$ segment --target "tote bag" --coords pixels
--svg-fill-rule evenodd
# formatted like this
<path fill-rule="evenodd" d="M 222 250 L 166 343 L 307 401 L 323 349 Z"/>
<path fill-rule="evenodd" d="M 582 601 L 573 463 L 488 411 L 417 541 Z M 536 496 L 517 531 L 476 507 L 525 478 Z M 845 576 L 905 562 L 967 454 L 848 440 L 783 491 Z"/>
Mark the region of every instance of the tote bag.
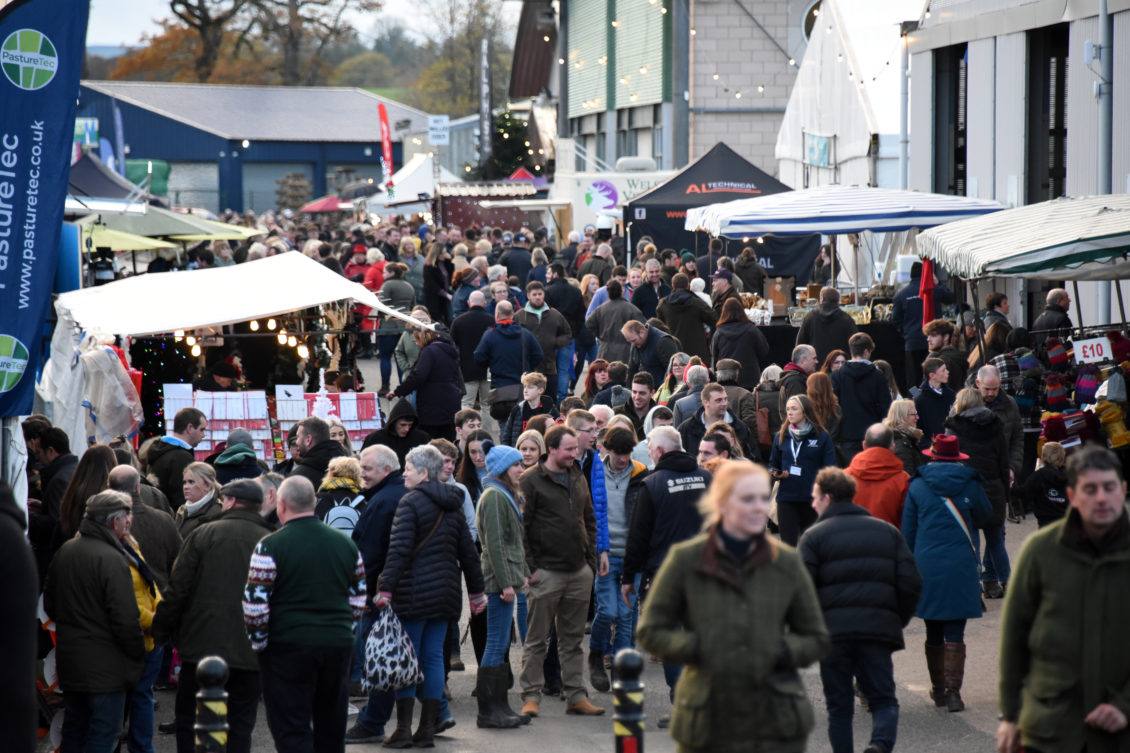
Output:
<path fill-rule="evenodd" d="M 365 648 L 365 668 L 362 686 L 365 692 L 375 689 L 391 691 L 416 685 L 424 680 L 415 650 L 398 617 L 389 605 L 379 610 L 376 620 L 366 639 Z"/>

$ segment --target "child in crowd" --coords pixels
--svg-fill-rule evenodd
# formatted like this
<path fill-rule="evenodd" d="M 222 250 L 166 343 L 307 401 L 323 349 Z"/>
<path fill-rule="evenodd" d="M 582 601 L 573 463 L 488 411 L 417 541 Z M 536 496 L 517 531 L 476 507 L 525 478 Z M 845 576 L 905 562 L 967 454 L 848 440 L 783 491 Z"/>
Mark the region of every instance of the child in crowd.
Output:
<path fill-rule="evenodd" d="M 1044 445 L 1041 452 L 1041 465 L 1024 482 L 1024 498 L 1028 500 L 1040 528 L 1044 527 L 1059 520 L 1067 514 L 1068 502 L 1066 494 L 1067 480 L 1063 468 L 1065 464 L 1065 450 L 1062 444 L 1048 441 Z"/>
<path fill-rule="evenodd" d="M 501 437 L 502 444 L 514 446 L 519 436 L 526 430 L 528 421 L 536 415 L 548 414 L 556 419 L 559 414 L 554 400 L 546 394 L 547 379 L 543 374 L 536 372 L 530 372 L 522 375 L 523 399 L 513 408 L 504 428 Z"/>

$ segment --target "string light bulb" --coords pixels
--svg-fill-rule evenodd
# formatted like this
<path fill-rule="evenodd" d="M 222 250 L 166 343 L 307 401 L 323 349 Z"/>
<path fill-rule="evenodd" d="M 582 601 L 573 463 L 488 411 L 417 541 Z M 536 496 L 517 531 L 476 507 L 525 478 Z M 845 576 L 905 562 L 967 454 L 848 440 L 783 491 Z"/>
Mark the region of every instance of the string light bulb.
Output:
<path fill-rule="evenodd" d="M 198 357 L 202 354 L 202 350 L 199 344 L 193 345 L 190 352 L 193 357 Z"/>
<path fill-rule="evenodd" d="M 174 332 L 174 341 L 179 342 L 184 336 L 184 331 L 179 329 Z"/>
<path fill-rule="evenodd" d="M 249 323 L 249 327 L 252 332 L 256 332 L 259 331 L 260 327 L 258 320 L 253 320 Z"/>
<path fill-rule="evenodd" d="M 267 327 L 269 331 L 274 331 L 277 325 L 275 318 L 269 318 L 267 322 Z"/>
<path fill-rule="evenodd" d="M 296 351 L 298 356 L 302 359 L 307 359 L 309 356 L 309 349 L 304 343 L 298 346 Z"/>
<path fill-rule="evenodd" d="M 758 85 L 757 89 L 759 93 L 764 93 L 765 89 L 765 85 Z"/>
<path fill-rule="evenodd" d="M 278 332 L 277 338 L 279 345 L 286 345 L 287 341 L 287 335 L 285 329 L 283 329 Z"/>
<path fill-rule="evenodd" d="M 186 344 L 190 346 L 195 346 L 197 343 L 197 338 L 190 335 L 185 338 Z"/>
<path fill-rule="evenodd" d="M 297 344 L 297 338 L 292 335 L 287 338 L 286 344 L 290 347 L 295 347 Z"/>

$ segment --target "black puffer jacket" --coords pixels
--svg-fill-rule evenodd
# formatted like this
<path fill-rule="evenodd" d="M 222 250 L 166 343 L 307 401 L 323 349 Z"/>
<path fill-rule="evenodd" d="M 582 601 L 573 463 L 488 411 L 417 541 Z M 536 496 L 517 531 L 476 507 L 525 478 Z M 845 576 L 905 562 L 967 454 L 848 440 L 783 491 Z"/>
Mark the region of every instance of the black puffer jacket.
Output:
<path fill-rule="evenodd" d="M 914 614 L 922 588 L 922 579 L 908 545 L 899 530 L 884 521 L 874 518 L 863 508 L 850 502 L 834 502 L 801 537 L 798 549 L 813 580 L 832 640 L 862 640 L 878 642 L 899 650 L 905 647 L 902 631 Z"/>
<path fill-rule="evenodd" d="M 832 384 L 842 410 L 842 427 L 840 438 L 844 441 L 861 441 L 868 426 L 882 421 L 887 415 L 891 400 L 890 391 L 884 376 L 872 363 L 860 361 L 849 361 L 831 375 Z"/>
<path fill-rule="evenodd" d="M 715 332 L 710 346 L 714 364 L 725 358 L 731 358 L 738 361 L 741 365 L 739 384 L 748 390 L 753 390 L 759 382 L 763 363 L 768 363 L 770 354 L 768 342 L 758 327 L 748 321 L 738 321 L 721 324 Z"/>
<path fill-rule="evenodd" d="M 302 454 L 301 458 L 288 475 L 305 477 L 311 482 L 315 489 L 319 488 L 325 475 L 330 461 L 334 458 L 344 456 L 348 454 L 339 441 L 328 439 L 316 444 Z"/>
<path fill-rule="evenodd" d="M 1009 487 L 1009 448 L 1003 435 L 1004 425 L 1000 418 L 986 407 L 980 406 L 949 417 L 945 422 L 946 434 L 958 436 L 961 452 L 968 455 L 970 459 L 962 463 L 975 469 L 981 474 L 985 492 L 993 506 L 993 516 L 981 527 L 989 529 L 1003 524 L 1007 503 L 1007 491 Z"/>
<path fill-rule="evenodd" d="M 400 619 L 458 619 L 462 609 L 462 589 L 458 578 L 462 569 L 469 594 L 482 594 L 484 586 L 479 557 L 463 514 L 463 492 L 457 488 L 437 481 L 426 481 L 401 498 L 394 517 L 384 569 L 379 580 L 379 591 L 392 593 L 392 606 Z"/>

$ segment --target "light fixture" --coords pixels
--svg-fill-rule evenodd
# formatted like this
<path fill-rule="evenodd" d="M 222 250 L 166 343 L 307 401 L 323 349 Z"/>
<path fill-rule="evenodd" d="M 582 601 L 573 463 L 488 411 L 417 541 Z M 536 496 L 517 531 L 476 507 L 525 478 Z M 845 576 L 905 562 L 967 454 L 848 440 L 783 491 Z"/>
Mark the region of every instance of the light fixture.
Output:
<path fill-rule="evenodd" d="M 541 170 L 541 166 L 539 165 L 535 165 L 534 168 L 536 171 L 540 171 Z"/>
<path fill-rule="evenodd" d="M 545 42 L 549 42 L 550 40 L 550 36 L 548 35 L 543 35 L 543 41 Z"/>
<path fill-rule="evenodd" d="M 765 89 L 764 85 L 758 85 L 757 89 L 759 93 L 764 93 Z"/>
<path fill-rule="evenodd" d="M 629 77 L 627 76 L 622 76 L 619 80 L 620 84 L 626 86 L 629 82 Z"/>
<path fill-rule="evenodd" d="M 648 72 L 648 68 L 646 65 L 642 65 L 639 69 L 640 74 L 646 75 Z"/>
<path fill-rule="evenodd" d="M 750 239 L 749 238 L 748 236 L 744 236 L 742 239 L 742 243 L 748 243 Z"/>
<path fill-rule="evenodd" d="M 558 60 L 558 64 L 561 65 L 562 65 L 565 63 L 565 59 L 563 58 L 559 58 Z"/>
<path fill-rule="evenodd" d="M 598 63 L 603 66 L 607 64 L 608 60 L 608 56 L 607 55 L 603 55 L 598 59 Z"/>
<path fill-rule="evenodd" d="M 764 244 L 764 238 L 763 236 L 759 236 L 757 239 L 757 243 L 762 244 Z"/>
<path fill-rule="evenodd" d="M 812 15 L 815 17 L 820 15 L 820 10 L 818 7 L 812 9 Z"/>
<path fill-rule="evenodd" d="M 507 131 L 502 134 L 502 138 L 505 139 L 509 139 L 510 135 Z"/>
<path fill-rule="evenodd" d="M 252 332 L 257 332 L 260 328 L 259 322 L 257 320 L 253 320 L 249 323 L 249 327 Z"/>
<path fill-rule="evenodd" d="M 465 165 L 465 172 L 469 173 L 472 171 L 472 167 L 469 165 Z"/>
<path fill-rule="evenodd" d="M 185 339 L 186 344 L 190 346 L 195 346 L 197 343 L 197 338 L 193 336 L 187 336 Z"/>
<path fill-rule="evenodd" d="M 579 61 L 574 64 L 575 68 L 575 69 L 580 70 L 583 66 L 583 61 Z"/>
<path fill-rule="evenodd" d="M 278 343 L 281 345 L 287 345 L 287 335 L 285 329 L 281 329 L 277 336 Z"/>
<path fill-rule="evenodd" d="M 544 148 L 540 148 L 537 150 L 539 155 L 544 155 Z"/>
<path fill-rule="evenodd" d="M 290 347 L 295 347 L 297 344 L 297 338 L 291 334 L 287 339 L 287 343 L 286 344 Z"/>
<path fill-rule="evenodd" d="M 632 93 L 629 97 L 630 101 L 635 102 L 638 98 L 638 94 L 636 93 Z"/>
<path fill-rule="evenodd" d="M 715 81 L 719 80 L 719 75 L 718 73 L 714 73 L 712 77 Z"/>
<path fill-rule="evenodd" d="M 305 359 L 309 357 L 309 349 L 304 343 L 298 346 L 296 351 L 298 356 L 302 359 Z"/>
<path fill-rule="evenodd" d="M 930 11 L 927 9 L 925 12 L 924 17 L 926 20 L 930 19 L 931 15 Z"/>
<path fill-rule="evenodd" d="M 737 91 L 735 94 L 735 98 L 739 100 L 742 96 L 742 92 L 741 91 Z"/>
<path fill-rule="evenodd" d="M 790 57 L 788 61 L 788 65 L 792 66 L 796 66 L 796 62 L 795 58 Z"/>
<path fill-rule="evenodd" d="M 174 333 L 174 337 L 175 341 L 179 342 L 184 336 L 184 330 L 176 330 Z"/>
<path fill-rule="evenodd" d="M 695 36 L 697 32 L 696 33 L 696 29 L 691 28 L 689 32 L 691 36 Z"/>
<path fill-rule="evenodd" d="M 662 7 L 660 10 L 661 14 L 667 14 L 668 10 L 666 7 Z"/>
<path fill-rule="evenodd" d="M 267 326 L 268 330 L 272 331 L 277 327 L 275 318 L 269 318 L 267 322 Z"/>
<path fill-rule="evenodd" d="M 844 57 L 842 53 L 838 53 L 836 58 L 837 62 L 837 63 L 841 63 L 843 61 Z"/>
<path fill-rule="evenodd" d="M 617 20 L 612 20 L 610 23 L 613 28 L 619 28 L 620 24 L 621 23 Z"/>
<path fill-rule="evenodd" d="M 528 147 L 530 146 L 530 142 L 527 140 L 525 141 L 524 142 L 524 146 Z"/>
<path fill-rule="evenodd" d="M 250 145 L 250 141 L 246 139 L 242 140 L 241 144 L 244 149 L 247 149 Z"/>
<path fill-rule="evenodd" d="M 197 345 L 193 345 L 190 352 L 193 357 L 199 357 L 202 352 L 201 346 L 198 343 Z"/>
<path fill-rule="evenodd" d="M 528 154 L 532 156 L 534 154 L 534 150 L 532 149 L 528 149 Z"/>

